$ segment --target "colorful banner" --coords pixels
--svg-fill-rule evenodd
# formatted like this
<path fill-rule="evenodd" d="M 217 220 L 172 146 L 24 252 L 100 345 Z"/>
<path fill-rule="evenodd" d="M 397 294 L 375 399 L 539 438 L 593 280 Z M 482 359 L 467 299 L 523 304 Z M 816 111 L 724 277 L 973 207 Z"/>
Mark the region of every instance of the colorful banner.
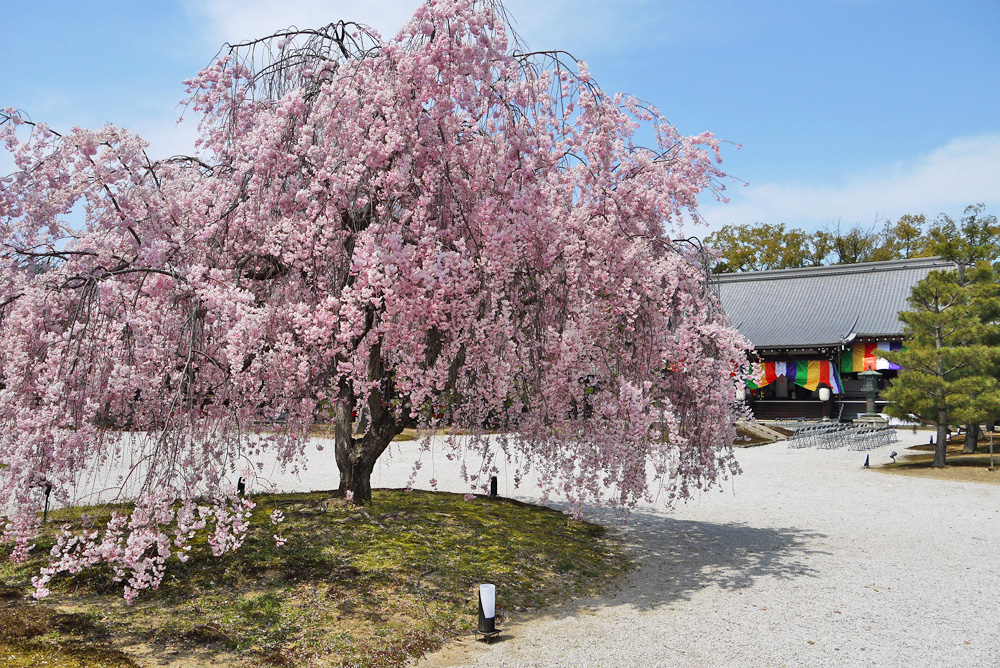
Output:
<path fill-rule="evenodd" d="M 887 360 L 876 355 L 876 350 L 889 351 L 899 351 L 903 349 L 902 343 L 897 341 L 890 342 L 874 342 L 854 343 L 851 349 L 842 352 L 840 371 L 844 373 L 854 373 L 872 369 L 879 370 L 898 370 L 902 367 L 891 363 Z"/>
<path fill-rule="evenodd" d="M 748 381 L 748 387 L 755 389 L 766 386 L 783 376 L 793 383 L 812 391 L 822 384 L 829 386 L 834 394 L 842 394 L 842 388 L 839 376 L 833 363 L 825 360 L 801 360 L 799 361 L 788 361 L 755 363 L 753 378 L 759 378 L 758 383 L 753 380 Z"/>

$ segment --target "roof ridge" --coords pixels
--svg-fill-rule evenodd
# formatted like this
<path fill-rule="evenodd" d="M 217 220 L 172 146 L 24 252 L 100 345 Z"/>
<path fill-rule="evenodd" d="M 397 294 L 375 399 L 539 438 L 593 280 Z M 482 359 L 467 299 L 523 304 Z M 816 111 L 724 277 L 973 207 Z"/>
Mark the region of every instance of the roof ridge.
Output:
<path fill-rule="evenodd" d="M 721 283 L 778 279 L 820 275 L 841 275 L 882 272 L 941 266 L 941 267 L 954 266 L 954 263 L 939 256 L 901 259 L 875 262 L 841 264 L 820 266 L 719 274 L 712 276 Z"/>

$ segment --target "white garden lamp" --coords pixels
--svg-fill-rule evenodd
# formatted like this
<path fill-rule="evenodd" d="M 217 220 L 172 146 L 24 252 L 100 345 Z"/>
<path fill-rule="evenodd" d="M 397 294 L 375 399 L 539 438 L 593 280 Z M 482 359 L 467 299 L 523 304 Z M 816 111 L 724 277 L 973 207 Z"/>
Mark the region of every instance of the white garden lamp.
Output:
<path fill-rule="evenodd" d="M 484 636 L 488 643 L 501 632 L 496 627 L 495 623 L 496 603 L 495 584 L 481 584 L 479 588 L 479 601 L 478 610 L 479 616 L 477 633 Z"/>

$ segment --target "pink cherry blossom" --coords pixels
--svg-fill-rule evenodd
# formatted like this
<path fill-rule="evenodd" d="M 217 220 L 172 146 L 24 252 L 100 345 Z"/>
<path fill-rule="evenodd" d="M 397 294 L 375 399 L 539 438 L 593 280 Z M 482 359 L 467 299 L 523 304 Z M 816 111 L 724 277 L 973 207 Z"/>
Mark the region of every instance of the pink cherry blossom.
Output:
<path fill-rule="evenodd" d="M 187 113 L 199 120 L 198 156 L 153 162 L 141 137 L 115 126 L 58 133 L 9 109 L 0 112 L 0 138 L 18 169 L 0 182 L 0 450 L 4 534 L 18 560 L 30 551 L 47 487 L 64 504 L 87 469 L 112 461 L 138 462 L 125 476 L 142 484 L 131 515 L 113 515 L 102 530 L 66 528 L 35 586 L 40 597 L 56 574 L 109 563 L 129 600 L 160 583 L 170 558 L 187 559 L 190 538 L 203 531 L 214 555 L 242 546 L 253 503 L 234 496 L 226 481 L 267 450 L 290 468 L 300 464 L 315 419 L 334 424 L 341 491 L 348 502 L 368 502 L 373 464 L 403 428 L 455 427 L 445 447 L 460 460 L 472 488 L 496 473 L 501 460 L 517 470 L 514 484 L 533 471 L 544 499 L 563 497 L 573 509 L 608 501 L 629 509 L 661 488 L 668 501 L 685 499 L 738 469 L 732 454 L 737 386 L 745 382 L 747 343 L 728 323 L 709 284 L 704 254 L 681 234 L 685 216 L 698 222 L 697 197 L 723 195 L 719 140 L 708 134 L 684 137 L 651 104 L 598 88 L 585 65 L 514 45 L 497 5 L 466 0 L 429 0 L 392 40 L 353 25 L 279 34 L 267 41 L 273 58 L 261 63 L 261 42 L 233 47 L 188 82 Z M 646 149 L 635 142 L 639 127 L 648 127 L 656 145 Z M 65 221 L 75 207 L 83 208 L 86 224 L 77 230 Z"/>

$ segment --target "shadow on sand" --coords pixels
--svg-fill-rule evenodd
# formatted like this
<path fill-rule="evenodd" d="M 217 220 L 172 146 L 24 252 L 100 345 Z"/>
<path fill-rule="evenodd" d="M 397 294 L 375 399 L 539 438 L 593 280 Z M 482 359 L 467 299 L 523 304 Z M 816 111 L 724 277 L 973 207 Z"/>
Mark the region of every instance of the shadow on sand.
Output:
<path fill-rule="evenodd" d="M 630 605 L 642 610 L 652 609 L 690 598 L 695 592 L 712 587 L 733 590 L 749 587 L 758 579 L 767 578 L 794 579 L 818 577 L 818 572 L 810 566 L 810 556 L 827 553 L 815 548 L 826 535 L 793 528 L 762 528 L 743 525 L 672 519 L 659 513 L 636 511 L 631 515 L 628 526 L 621 529 L 637 563 L 637 569 L 623 581 L 618 589 L 600 597 L 573 600 L 542 615 L 571 616 L 581 609 L 617 605 Z"/>

